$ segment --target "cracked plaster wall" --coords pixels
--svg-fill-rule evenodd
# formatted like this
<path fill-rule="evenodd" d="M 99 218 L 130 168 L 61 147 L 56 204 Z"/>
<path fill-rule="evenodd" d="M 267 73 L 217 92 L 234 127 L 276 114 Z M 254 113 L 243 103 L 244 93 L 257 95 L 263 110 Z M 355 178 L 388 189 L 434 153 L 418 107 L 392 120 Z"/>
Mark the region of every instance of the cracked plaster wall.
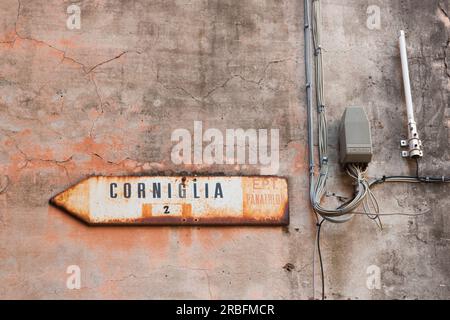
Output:
<path fill-rule="evenodd" d="M 244 298 L 307 299 L 312 297 L 312 252 L 315 227 L 307 196 L 307 168 L 303 52 L 303 1 L 257 0 L 82 1 L 0 0 L 0 298 Z M 411 172 L 416 168 L 400 158 L 399 139 L 406 134 L 397 33 L 401 28 L 407 31 L 413 92 L 419 126 L 426 152 L 420 171 L 437 175 L 449 172 L 450 110 L 448 101 L 449 1 L 387 0 L 323 0 L 326 87 L 333 169 L 328 190 L 348 195 L 348 179 L 338 170 L 336 150 L 338 121 L 346 105 L 361 105 L 369 113 L 376 153 L 369 172 L 373 175 Z M 195 119 L 212 128 L 278 128 L 280 132 L 280 174 L 289 178 L 291 225 L 285 228 L 125 227 L 90 228 L 47 204 L 49 198 L 88 175 L 180 173 L 260 174 L 258 165 L 174 165 L 170 160 L 170 133 L 177 128 L 192 129 Z M 328 299 L 449 298 L 450 231 L 448 186 L 388 185 L 376 189 L 383 212 L 427 212 L 422 217 L 384 217 L 382 230 L 365 217 L 357 217 L 345 225 L 324 225 L 323 248 Z M 81 290 L 66 289 L 66 267 L 73 264 L 80 265 L 82 276 Z M 73 2 L 81 7 L 81 30 L 66 29 L 67 7 Z M 378 291 L 366 289 L 367 266 L 380 266 L 382 286 Z M 367 6 L 376 4 L 381 10 L 381 30 L 366 28 Z"/>

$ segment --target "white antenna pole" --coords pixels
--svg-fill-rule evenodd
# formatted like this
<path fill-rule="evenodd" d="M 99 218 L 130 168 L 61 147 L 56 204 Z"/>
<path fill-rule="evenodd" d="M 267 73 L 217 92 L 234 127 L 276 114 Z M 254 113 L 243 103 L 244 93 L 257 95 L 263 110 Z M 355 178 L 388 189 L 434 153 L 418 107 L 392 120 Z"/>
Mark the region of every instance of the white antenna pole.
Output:
<path fill-rule="evenodd" d="M 402 66 L 403 82 L 407 111 L 408 123 L 408 141 L 403 140 L 401 143 L 402 146 L 409 146 L 409 152 L 404 151 L 402 154 L 405 157 L 423 157 L 422 144 L 418 134 L 414 114 L 409 73 L 408 62 L 406 47 L 405 34 L 403 30 L 401 30 L 399 39 L 401 62 Z"/>
<path fill-rule="evenodd" d="M 402 69 L 403 79 L 404 91 L 406 102 L 408 121 L 410 122 L 414 122 L 414 115 L 412 99 L 409 71 L 407 54 L 406 47 L 405 34 L 403 30 L 400 31 L 400 36 L 399 40 L 400 44 L 400 50 Z"/>

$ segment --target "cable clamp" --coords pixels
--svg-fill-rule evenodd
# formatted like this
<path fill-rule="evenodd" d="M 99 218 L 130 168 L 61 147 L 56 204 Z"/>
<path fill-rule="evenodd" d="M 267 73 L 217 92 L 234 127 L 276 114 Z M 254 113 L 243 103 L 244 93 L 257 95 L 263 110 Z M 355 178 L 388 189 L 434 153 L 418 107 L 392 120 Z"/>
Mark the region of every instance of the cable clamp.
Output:
<path fill-rule="evenodd" d="M 445 182 L 445 176 L 443 174 L 442 178 L 442 182 Z"/>
<path fill-rule="evenodd" d="M 326 156 L 322 157 L 321 162 L 322 165 L 324 165 L 328 164 L 328 158 L 329 157 Z"/>
<path fill-rule="evenodd" d="M 326 106 L 322 104 L 317 107 L 318 109 L 318 113 L 326 112 L 325 111 Z"/>
<path fill-rule="evenodd" d="M 428 176 L 425 177 L 426 181 L 426 182 L 430 182 L 430 177 Z"/>
<path fill-rule="evenodd" d="M 321 54 L 322 48 L 321 44 L 320 46 L 319 44 L 315 49 L 314 51 L 314 55 L 317 56 L 320 54 Z"/>

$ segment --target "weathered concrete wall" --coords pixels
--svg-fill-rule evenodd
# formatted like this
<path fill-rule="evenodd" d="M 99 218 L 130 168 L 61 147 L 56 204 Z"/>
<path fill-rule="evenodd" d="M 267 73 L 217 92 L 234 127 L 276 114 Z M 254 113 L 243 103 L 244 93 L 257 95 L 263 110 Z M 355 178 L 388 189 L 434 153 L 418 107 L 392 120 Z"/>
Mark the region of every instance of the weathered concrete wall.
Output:
<path fill-rule="evenodd" d="M 231 0 L 109 1 L 1 0 L 0 41 L 0 298 L 244 298 L 306 299 L 312 297 L 312 262 L 315 228 L 308 201 L 303 52 L 303 0 L 261 0 L 243 1 Z M 400 157 L 399 139 L 406 134 L 397 34 L 401 28 L 407 31 L 413 92 L 425 152 L 420 171 L 429 174 L 449 173 L 450 111 L 448 100 L 449 74 L 447 60 L 449 37 L 448 1 L 323 0 L 326 93 L 329 114 L 333 172 L 328 189 L 339 194 L 349 194 L 348 181 L 337 169 L 336 136 L 338 121 L 346 105 L 363 105 L 371 119 L 375 156 L 369 172 L 373 175 L 409 173 L 416 169 Z M 287 228 L 153 227 L 89 227 L 47 204 L 49 198 L 90 174 L 208 173 L 259 174 L 259 165 L 174 165 L 171 160 L 171 132 L 178 128 L 192 129 L 194 120 L 201 120 L 206 128 L 271 128 L 280 129 L 280 175 L 289 177 L 291 225 Z M 421 217 L 383 217 L 384 230 L 379 230 L 372 221 L 361 215 L 344 225 L 324 224 L 322 238 L 328 299 L 395 298 L 450 298 L 450 227 L 448 186 L 382 185 L 375 190 L 384 212 L 427 212 Z M 68 30 L 66 8 L 73 2 L 81 7 L 81 30 Z M 77 264 L 81 269 L 81 290 L 66 289 L 66 267 Z M 377 5 L 381 10 L 381 29 L 369 30 L 366 25 L 368 5 Z M 381 271 L 381 289 L 369 290 L 366 286 L 368 266 L 377 264 Z"/>

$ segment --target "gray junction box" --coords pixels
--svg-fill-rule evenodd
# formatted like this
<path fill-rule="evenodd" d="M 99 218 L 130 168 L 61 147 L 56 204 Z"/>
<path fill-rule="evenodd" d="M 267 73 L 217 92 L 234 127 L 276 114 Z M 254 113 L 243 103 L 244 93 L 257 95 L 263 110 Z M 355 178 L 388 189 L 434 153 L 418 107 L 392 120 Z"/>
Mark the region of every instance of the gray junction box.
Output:
<path fill-rule="evenodd" d="M 372 144 L 370 126 L 367 116 L 363 108 L 359 107 L 347 107 L 342 117 L 339 131 L 340 153 L 340 161 L 343 166 L 350 163 L 369 163 L 372 158 Z"/>

